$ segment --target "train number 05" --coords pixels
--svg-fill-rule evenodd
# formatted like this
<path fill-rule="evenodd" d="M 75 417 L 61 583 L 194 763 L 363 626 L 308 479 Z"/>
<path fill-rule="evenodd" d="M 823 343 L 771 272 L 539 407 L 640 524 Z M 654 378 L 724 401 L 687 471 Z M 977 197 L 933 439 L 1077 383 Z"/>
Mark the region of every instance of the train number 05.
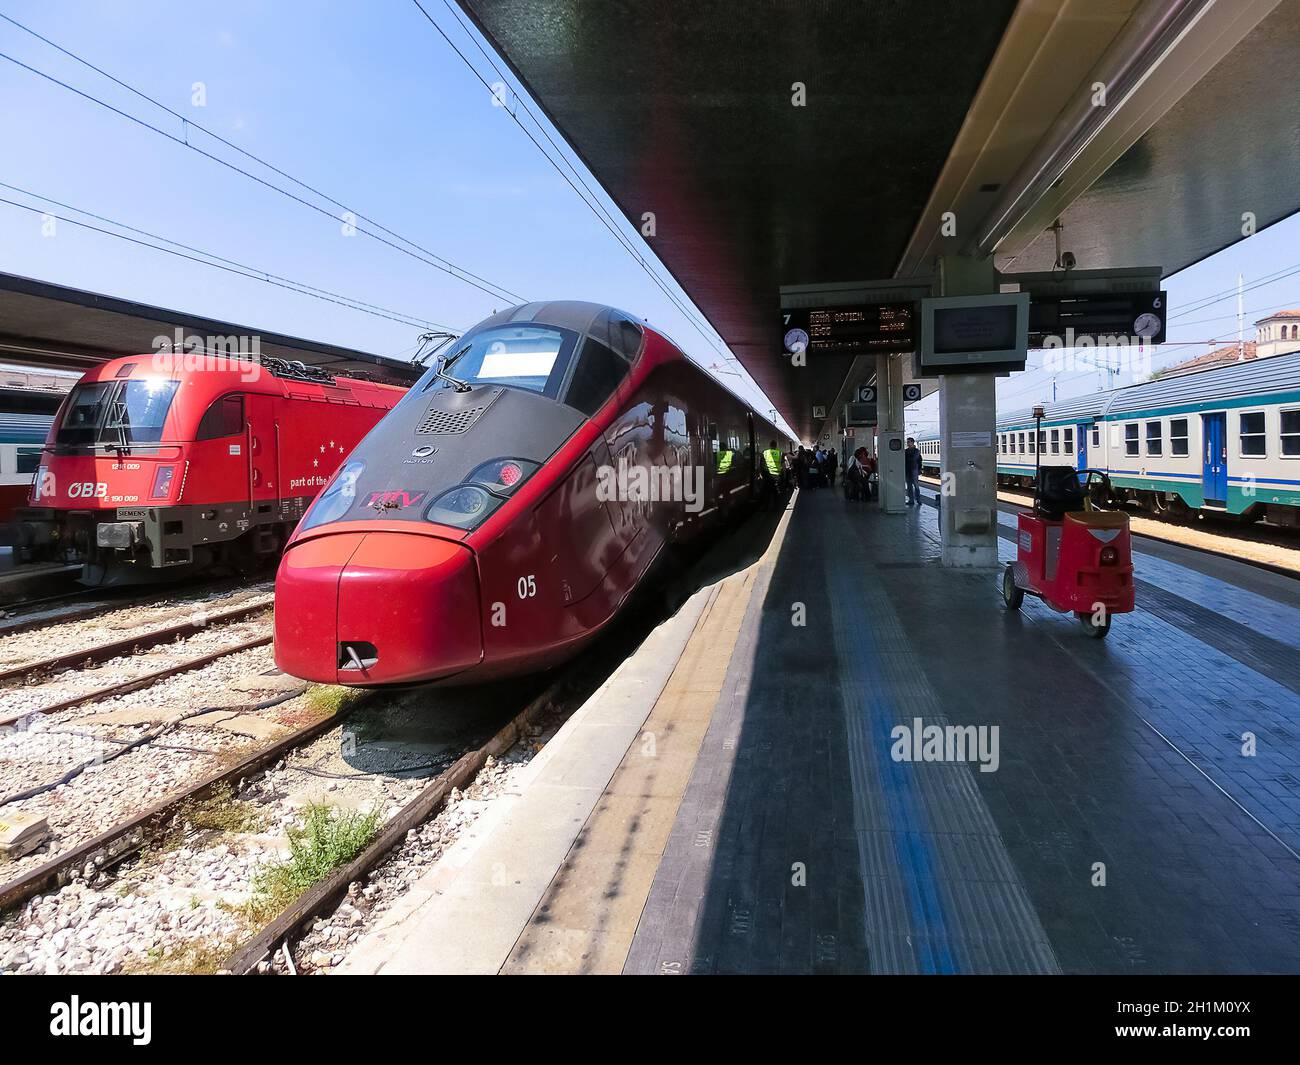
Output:
<path fill-rule="evenodd" d="M 536 596 L 536 584 L 534 575 L 528 575 L 519 578 L 517 584 L 517 591 L 520 600 Z"/>

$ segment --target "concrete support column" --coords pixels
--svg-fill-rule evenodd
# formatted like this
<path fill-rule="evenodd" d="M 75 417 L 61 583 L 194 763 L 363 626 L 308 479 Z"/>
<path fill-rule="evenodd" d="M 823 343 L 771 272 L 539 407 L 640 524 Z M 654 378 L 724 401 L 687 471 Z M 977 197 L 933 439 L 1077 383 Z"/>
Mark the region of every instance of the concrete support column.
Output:
<path fill-rule="evenodd" d="M 995 375 L 945 375 L 940 378 L 939 422 L 941 483 L 939 519 L 943 565 L 958 567 L 996 567 L 998 559 L 996 480 L 996 426 Z M 942 295 L 972 295 L 998 292 L 993 259 L 979 260 L 954 255 L 941 258 L 939 274 L 942 280 Z"/>
<path fill-rule="evenodd" d="M 905 470 L 902 450 L 891 450 L 888 445 L 889 435 L 903 432 L 902 361 L 899 355 L 879 354 L 877 358 L 876 380 L 877 392 L 877 464 L 879 484 L 878 506 L 883 513 L 902 514 L 905 509 Z"/>

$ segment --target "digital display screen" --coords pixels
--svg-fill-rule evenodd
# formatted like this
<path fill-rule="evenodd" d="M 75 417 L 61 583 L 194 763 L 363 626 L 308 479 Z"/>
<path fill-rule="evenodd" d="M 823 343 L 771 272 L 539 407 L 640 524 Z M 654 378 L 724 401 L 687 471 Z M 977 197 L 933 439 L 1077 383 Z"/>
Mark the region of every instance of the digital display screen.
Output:
<path fill-rule="evenodd" d="M 786 354 L 803 350 L 810 354 L 858 355 L 876 352 L 910 352 L 916 348 L 915 305 L 909 302 L 785 309 L 782 313 L 782 327 Z"/>
<path fill-rule="evenodd" d="M 938 357 L 1006 351 L 1016 348 L 1017 306 L 1007 304 L 972 307 L 936 308 L 933 314 L 933 354 Z"/>

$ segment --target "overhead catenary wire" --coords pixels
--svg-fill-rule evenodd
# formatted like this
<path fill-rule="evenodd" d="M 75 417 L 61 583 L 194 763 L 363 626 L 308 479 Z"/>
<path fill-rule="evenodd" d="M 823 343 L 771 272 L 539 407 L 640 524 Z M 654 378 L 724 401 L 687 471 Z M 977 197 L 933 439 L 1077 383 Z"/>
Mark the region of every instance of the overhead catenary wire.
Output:
<path fill-rule="evenodd" d="M 327 294 L 328 290 L 317 289 L 292 280 L 269 274 L 229 260 L 211 261 L 221 258 L 203 251 L 192 254 L 153 244 L 146 241 L 12 200 L 0 196 L 0 203 L 128 242 L 133 244 L 194 262 L 342 306 L 355 311 L 386 319 L 408 327 L 422 327 L 431 323 L 411 317 L 399 317 L 401 312 L 388 313 L 337 294 Z M 72 207 L 66 209 L 92 217 L 99 217 Z"/>
<path fill-rule="evenodd" d="M 0 181 L 0 187 L 117 227 L 121 229 L 189 251 L 269 279 L 285 282 L 303 290 L 305 294 L 319 294 L 357 305 L 357 309 L 373 310 L 405 320 L 407 324 L 420 327 L 429 326 L 450 330 L 454 328 L 434 321 L 374 304 L 266 271 L 151 232 L 8 183 Z"/>
<path fill-rule="evenodd" d="M 341 220 L 334 212 L 196 145 L 102 99 L 1 51 L 0 58 L 181 146 L 337 222 Z M 397 238 L 412 247 L 405 247 L 359 223 L 367 220 L 378 229 L 384 228 L 354 210 L 344 207 L 357 221 L 350 224 L 356 231 L 393 249 L 443 272 L 495 299 L 516 303 L 528 302 L 526 298 L 493 282 L 480 278 L 444 257 L 428 251 L 403 236 Z M 342 206 L 339 202 L 200 126 L 109 75 L 105 75 L 186 123 L 236 150 L 335 205 Z M 0 18 L 14 22 L 1 13 Z M 91 69 L 100 69 L 86 62 Z"/>
<path fill-rule="evenodd" d="M 508 108 L 503 109 L 595 216 L 634 259 L 652 281 L 683 315 L 712 349 L 721 357 L 738 362 L 734 355 L 715 344 L 709 335 L 711 328 L 703 324 L 664 282 L 625 236 L 578 171 L 571 164 L 545 130 L 545 124 L 538 120 L 520 95 L 514 94 L 520 101 L 524 110 L 551 144 L 582 186 L 581 190 L 515 113 Z M 482 85 L 490 92 L 494 91 L 492 86 L 472 62 L 418 0 L 411 0 L 418 10 Z M 504 77 L 488 57 L 493 69 L 504 81 Z M 464 30 L 464 25 L 457 19 L 458 25 Z"/>

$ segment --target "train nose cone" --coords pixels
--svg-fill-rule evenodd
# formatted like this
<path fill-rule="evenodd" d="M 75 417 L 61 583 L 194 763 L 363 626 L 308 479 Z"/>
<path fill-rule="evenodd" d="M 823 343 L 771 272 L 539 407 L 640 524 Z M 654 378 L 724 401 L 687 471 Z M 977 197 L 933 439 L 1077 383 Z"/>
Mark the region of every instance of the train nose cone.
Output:
<path fill-rule="evenodd" d="M 311 680 L 357 686 L 409 683 L 447 677 L 478 664 L 482 656 L 478 580 L 472 553 L 460 544 L 423 535 L 395 532 L 335 533 L 290 546 L 281 563 L 276 583 L 275 662 L 285 673 Z"/>

